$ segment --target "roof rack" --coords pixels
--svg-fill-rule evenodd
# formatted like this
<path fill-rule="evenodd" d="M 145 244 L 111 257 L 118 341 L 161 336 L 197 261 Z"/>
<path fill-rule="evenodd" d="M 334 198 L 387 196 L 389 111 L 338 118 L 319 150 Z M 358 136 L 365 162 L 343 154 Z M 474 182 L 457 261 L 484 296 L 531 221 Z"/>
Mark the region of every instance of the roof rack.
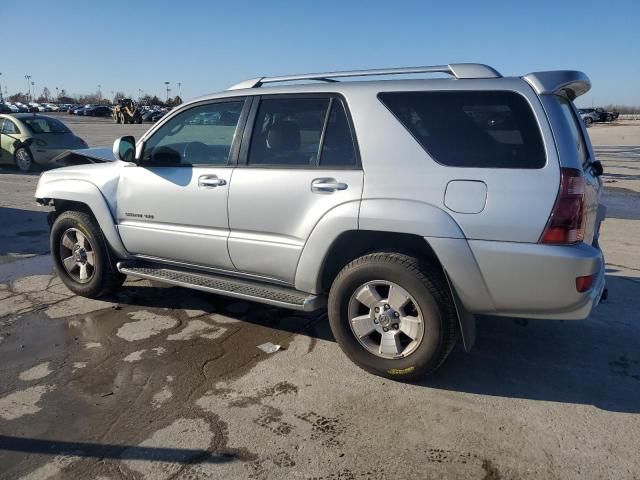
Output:
<path fill-rule="evenodd" d="M 312 80 L 328 82 L 337 82 L 336 78 L 393 75 L 401 75 L 425 73 L 444 73 L 449 74 L 458 79 L 500 78 L 501 74 L 491 67 L 483 64 L 467 63 L 428 66 L 359 70 L 316 73 L 271 77 L 260 77 L 244 81 L 232 86 L 227 90 L 233 90 L 249 88 L 256 88 L 268 83 L 274 83 L 307 80 Z"/>

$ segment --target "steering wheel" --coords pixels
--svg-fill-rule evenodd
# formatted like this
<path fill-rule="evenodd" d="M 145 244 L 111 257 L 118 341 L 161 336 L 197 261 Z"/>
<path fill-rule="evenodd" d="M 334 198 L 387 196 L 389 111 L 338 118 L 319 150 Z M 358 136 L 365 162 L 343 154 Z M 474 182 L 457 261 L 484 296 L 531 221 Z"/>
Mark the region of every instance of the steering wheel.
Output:
<path fill-rule="evenodd" d="M 185 163 L 195 164 L 202 163 L 207 163 L 210 152 L 208 146 L 202 142 L 195 141 L 197 142 L 190 142 L 185 145 L 182 158 L 182 162 Z"/>

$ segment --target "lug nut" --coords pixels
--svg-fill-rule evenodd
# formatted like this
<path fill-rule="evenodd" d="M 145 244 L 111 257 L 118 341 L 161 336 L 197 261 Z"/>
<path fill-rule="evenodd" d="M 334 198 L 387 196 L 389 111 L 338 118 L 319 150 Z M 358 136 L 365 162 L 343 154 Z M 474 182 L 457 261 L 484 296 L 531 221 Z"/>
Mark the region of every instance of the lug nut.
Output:
<path fill-rule="evenodd" d="M 395 318 L 399 318 L 399 312 L 395 311 L 397 312 L 394 312 L 394 316 Z"/>
<path fill-rule="evenodd" d="M 379 307 L 375 307 L 374 311 L 377 313 L 380 311 Z"/>
<path fill-rule="evenodd" d="M 377 318 L 374 318 L 374 323 L 376 324 L 380 323 L 379 322 Z"/>
<path fill-rule="evenodd" d="M 384 305 L 384 310 L 387 310 L 391 307 L 387 304 Z"/>
<path fill-rule="evenodd" d="M 399 324 L 396 323 L 392 325 L 393 329 L 397 329 L 396 330 L 399 328 Z"/>
<path fill-rule="evenodd" d="M 389 329 L 387 327 L 383 327 L 383 331 L 386 332 L 388 332 Z"/>

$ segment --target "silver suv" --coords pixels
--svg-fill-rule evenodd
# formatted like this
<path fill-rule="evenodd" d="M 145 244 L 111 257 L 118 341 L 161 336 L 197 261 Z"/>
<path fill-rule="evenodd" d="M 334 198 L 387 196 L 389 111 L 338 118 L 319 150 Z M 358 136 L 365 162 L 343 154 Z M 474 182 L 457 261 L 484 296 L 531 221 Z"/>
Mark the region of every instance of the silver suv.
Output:
<path fill-rule="evenodd" d="M 59 276 L 75 293 L 93 298 L 114 292 L 128 275 L 303 311 L 327 308 L 333 334 L 346 355 L 362 368 L 381 376 L 412 378 L 433 372 L 444 362 L 460 336 L 467 351 L 475 340 L 475 314 L 551 319 L 585 319 L 604 293 L 604 262 L 597 235 L 605 210 L 599 203 L 602 167 L 596 160 L 586 132 L 572 101 L 591 87 L 588 77 L 577 71 L 538 72 L 519 77 L 503 77 L 491 67 L 477 64 L 452 65 L 326 73 L 254 79 L 190 102 L 171 112 L 136 142 L 128 136 L 114 142 L 112 162 L 66 167 L 42 173 L 35 196 L 40 204 L 56 207 L 51 214 L 51 250 Z M 452 78 L 372 81 L 337 81 L 348 77 L 411 75 L 436 72 Z"/>

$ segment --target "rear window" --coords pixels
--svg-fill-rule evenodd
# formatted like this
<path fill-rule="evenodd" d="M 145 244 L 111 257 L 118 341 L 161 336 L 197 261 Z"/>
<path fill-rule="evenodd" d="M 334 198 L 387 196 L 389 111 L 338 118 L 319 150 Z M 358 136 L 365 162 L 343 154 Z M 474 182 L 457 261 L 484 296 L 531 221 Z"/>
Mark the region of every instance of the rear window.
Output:
<path fill-rule="evenodd" d="M 577 150 L 578 156 L 583 166 L 589 161 L 589 157 L 585 141 L 580 127 L 578 123 L 578 119 L 575 114 L 570 101 L 566 98 L 561 96 L 557 96 L 558 101 L 560 104 L 562 112 L 570 128 L 573 140 Z"/>
<path fill-rule="evenodd" d="M 22 117 L 22 120 L 34 134 L 66 133 L 70 133 L 70 130 L 61 122 L 53 118 L 47 117 L 37 117 Z"/>
<path fill-rule="evenodd" d="M 547 162 L 541 134 L 532 110 L 525 98 L 515 92 L 499 91 L 440 91 L 436 92 L 384 92 L 377 96 L 415 138 L 433 159 L 442 164 L 457 167 L 531 169 L 542 168 Z"/>

